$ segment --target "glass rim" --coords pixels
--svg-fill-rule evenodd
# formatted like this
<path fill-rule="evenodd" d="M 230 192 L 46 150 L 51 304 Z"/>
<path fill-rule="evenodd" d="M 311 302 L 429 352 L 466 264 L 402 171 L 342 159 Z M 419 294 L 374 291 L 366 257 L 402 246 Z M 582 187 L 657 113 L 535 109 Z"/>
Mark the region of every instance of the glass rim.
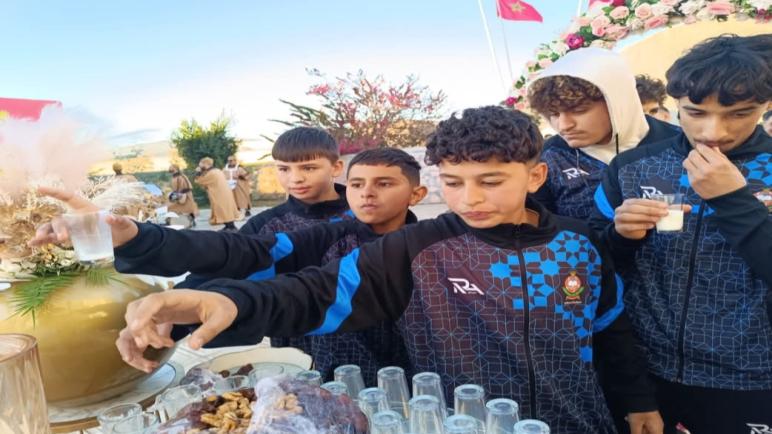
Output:
<path fill-rule="evenodd" d="M 501 414 L 505 414 L 512 410 L 516 411 L 519 409 L 519 405 L 516 401 L 506 398 L 498 398 L 489 401 L 486 403 L 486 407 L 489 412 L 494 413 Z M 504 404 L 508 405 L 506 409 L 498 407 L 499 404 Z"/>
<path fill-rule="evenodd" d="M 109 210 L 101 209 L 100 210 L 81 213 L 73 212 L 62 213 L 64 214 L 60 215 L 64 218 L 73 218 L 86 216 L 93 215 L 104 215 L 109 213 Z"/>
<path fill-rule="evenodd" d="M 372 422 L 375 423 L 375 418 L 388 418 L 385 420 L 379 422 L 382 424 L 401 424 L 404 420 L 401 414 L 395 411 L 391 410 L 382 410 L 377 412 L 373 413 L 372 418 Z"/>
<path fill-rule="evenodd" d="M 378 395 L 378 399 L 387 397 L 386 391 L 378 387 L 369 387 L 371 388 L 366 388 L 359 391 L 358 396 L 359 400 L 365 400 L 369 401 L 372 399 L 365 399 L 374 395 Z"/>
<path fill-rule="evenodd" d="M 121 404 L 117 404 L 107 408 L 101 410 L 96 414 L 96 418 L 99 420 L 106 417 L 107 413 L 114 411 L 121 408 L 134 409 L 138 409 L 140 414 L 143 410 L 141 405 L 137 403 L 123 403 Z"/>
<path fill-rule="evenodd" d="M 0 333 L 0 338 L 6 337 L 17 340 L 22 345 L 19 350 L 13 353 L 0 353 L 0 362 L 6 362 L 23 356 L 36 349 L 38 345 L 37 339 L 32 335 L 21 333 Z"/>
<path fill-rule="evenodd" d="M 484 390 L 482 386 L 474 384 L 466 384 L 458 386 L 454 389 L 454 394 L 462 394 L 467 395 L 464 397 L 482 397 L 484 394 Z"/>
<path fill-rule="evenodd" d="M 382 368 L 377 371 L 377 375 L 378 377 L 385 376 L 404 375 L 405 374 L 405 370 L 403 368 L 395 366 L 389 366 L 391 367 L 386 367 Z"/>
<path fill-rule="evenodd" d="M 428 379 L 437 380 L 441 380 L 441 379 L 440 375 L 434 372 L 421 372 L 421 373 L 414 374 L 412 378 L 415 383 L 416 379 L 423 380 L 424 378 Z"/>
<path fill-rule="evenodd" d="M 361 373 L 361 369 L 358 365 L 341 365 L 334 369 L 334 374 L 344 374 Z"/>

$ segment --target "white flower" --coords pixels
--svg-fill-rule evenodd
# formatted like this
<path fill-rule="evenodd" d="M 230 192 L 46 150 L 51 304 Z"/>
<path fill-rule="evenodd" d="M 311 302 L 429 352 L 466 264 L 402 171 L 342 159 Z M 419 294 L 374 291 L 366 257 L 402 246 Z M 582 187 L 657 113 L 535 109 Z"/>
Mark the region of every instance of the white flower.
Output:
<path fill-rule="evenodd" d="M 654 15 L 654 16 L 658 16 L 665 15 L 671 12 L 674 9 L 670 6 L 667 6 L 661 3 L 659 3 L 652 6 L 652 11 Z"/>
<path fill-rule="evenodd" d="M 696 18 L 701 21 L 704 21 L 709 20 L 713 18 L 713 15 L 711 14 L 707 8 L 703 8 L 696 13 Z"/>
<path fill-rule="evenodd" d="M 752 6 L 757 9 L 761 9 L 769 11 L 772 7 L 772 0 L 748 0 L 748 3 Z"/>
<path fill-rule="evenodd" d="M 555 53 L 561 56 L 565 55 L 568 52 L 569 48 L 567 44 L 562 41 L 561 41 L 555 40 L 557 41 L 553 41 L 550 45 L 550 49 Z"/>
<path fill-rule="evenodd" d="M 686 15 L 691 15 L 695 13 L 699 10 L 703 8 L 705 4 L 705 0 L 689 0 L 681 4 L 679 8 L 682 13 Z"/>
<path fill-rule="evenodd" d="M 630 21 L 629 25 L 632 31 L 635 31 L 643 29 L 644 25 L 644 21 L 638 18 L 634 18 L 634 19 Z"/>
<path fill-rule="evenodd" d="M 7 282 L 0 282 L 0 292 L 9 289 L 11 286 L 11 284 Z"/>

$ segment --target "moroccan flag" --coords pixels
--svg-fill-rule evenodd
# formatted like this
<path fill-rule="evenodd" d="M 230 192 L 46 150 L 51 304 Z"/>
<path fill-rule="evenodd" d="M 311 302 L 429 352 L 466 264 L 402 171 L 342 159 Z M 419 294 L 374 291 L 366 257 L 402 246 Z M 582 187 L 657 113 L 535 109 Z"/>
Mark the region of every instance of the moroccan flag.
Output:
<path fill-rule="evenodd" d="M 543 18 L 533 6 L 521 0 L 497 0 L 497 15 L 502 19 L 518 21 L 532 21 L 543 22 Z"/>
<path fill-rule="evenodd" d="M 26 99 L 4 98 L 0 97 L 0 121 L 6 117 L 17 118 L 25 118 L 34 120 L 38 120 L 44 107 L 50 105 L 62 106 L 60 102 L 51 100 L 36 100 Z"/>

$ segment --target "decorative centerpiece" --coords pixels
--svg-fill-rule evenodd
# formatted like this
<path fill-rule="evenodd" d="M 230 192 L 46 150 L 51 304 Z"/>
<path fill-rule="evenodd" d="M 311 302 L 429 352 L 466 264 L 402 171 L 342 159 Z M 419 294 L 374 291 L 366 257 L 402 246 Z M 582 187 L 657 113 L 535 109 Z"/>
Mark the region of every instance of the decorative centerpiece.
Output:
<path fill-rule="evenodd" d="M 76 190 L 103 209 L 144 220 L 153 216 L 157 204 L 141 183 L 122 181 L 113 177 L 87 180 L 88 167 L 106 156 L 107 147 L 93 135 L 88 135 L 79 123 L 60 109 L 46 109 L 39 121 L 8 119 L 0 122 L 0 333 L 22 333 L 35 336 L 38 341 L 43 382 L 47 400 L 62 405 L 78 405 L 105 399 L 130 389 L 147 374 L 124 364 L 115 346 L 119 331 L 125 326 L 124 315 L 128 303 L 149 293 L 163 290 L 133 276 L 119 275 L 110 264 L 86 265 L 78 261 L 71 247 L 54 245 L 32 248 L 27 244 L 39 226 L 68 211 L 60 202 L 36 195 L 36 188 L 41 185 L 56 186 Z M 160 351 L 151 356 L 157 360 L 163 359 L 170 351 Z"/>

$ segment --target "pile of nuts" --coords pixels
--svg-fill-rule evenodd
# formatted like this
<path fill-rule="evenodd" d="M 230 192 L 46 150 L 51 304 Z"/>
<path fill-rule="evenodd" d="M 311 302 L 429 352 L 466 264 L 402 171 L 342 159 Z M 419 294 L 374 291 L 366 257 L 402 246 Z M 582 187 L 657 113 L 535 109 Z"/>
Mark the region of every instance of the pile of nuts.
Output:
<path fill-rule="evenodd" d="M 250 400 L 240 392 L 227 392 L 219 396 L 211 396 L 206 399 L 206 403 L 211 405 L 223 400 L 225 401 L 217 407 L 214 413 L 208 412 L 201 414 L 200 421 L 207 425 L 218 429 L 217 433 L 245 433 L 249 425 L 252 414 L 252 410 L 250 406 Z"/>

